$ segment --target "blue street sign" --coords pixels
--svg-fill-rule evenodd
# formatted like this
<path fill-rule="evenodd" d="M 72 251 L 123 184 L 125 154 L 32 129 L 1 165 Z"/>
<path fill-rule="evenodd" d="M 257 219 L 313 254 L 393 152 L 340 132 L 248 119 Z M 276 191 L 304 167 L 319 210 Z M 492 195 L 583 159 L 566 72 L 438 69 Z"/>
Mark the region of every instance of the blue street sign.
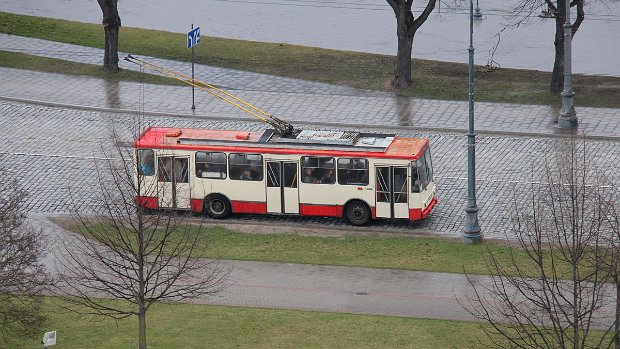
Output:
<path fill-rule="evenodd" d="M 200 42 L 200 27 L 196 27 L 187 33 L 187 48 L 191 48 L 193 47 Z"/>

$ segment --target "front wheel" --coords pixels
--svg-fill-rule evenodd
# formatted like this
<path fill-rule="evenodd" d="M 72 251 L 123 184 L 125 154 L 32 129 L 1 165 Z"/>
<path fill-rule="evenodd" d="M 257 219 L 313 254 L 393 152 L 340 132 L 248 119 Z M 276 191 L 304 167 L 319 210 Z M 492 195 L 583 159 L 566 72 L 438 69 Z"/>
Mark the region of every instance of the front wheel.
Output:
<path fill-rule="evenodd" d="M 366 204 L 360 201 L 353 201 L 346 206 L 345 212 L 345 216 L 348 222 L 353 225 L 357 226 L 361 226 L 366 225 L 370 221 L 371 217 L 370 210 Z"/>
<path fill-rule="evenodd" d="M 215 194 L 208 197 L 205 201 L 205 212 L 213 218 L 217 219 L 221 219 L 225 218 L 229 216 L 231 212 L 231 206 L 229 201 L 222 195 Z"/>

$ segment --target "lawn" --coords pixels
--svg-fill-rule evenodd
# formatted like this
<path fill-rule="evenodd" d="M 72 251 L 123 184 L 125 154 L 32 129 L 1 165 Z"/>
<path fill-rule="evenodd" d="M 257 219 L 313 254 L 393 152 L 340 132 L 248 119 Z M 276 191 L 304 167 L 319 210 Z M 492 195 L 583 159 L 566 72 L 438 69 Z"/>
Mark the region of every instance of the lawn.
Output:
<path fill-rule="evenodd" d="M 279 234 L 254 234 L 231 230 L 215 225 L 207 225 L 199 228 L 180 226 L 172 238 L 184 239 L 189 234 L 196 237 L 198 246 L 197 251 L 207 250 L 206 257 L 225 259 L 262 261 L 324 265 L 336 265 L 441 272 L 479 274 L 489 274 L 485 261 L 490 252 L 501 261 L 507 262 L 512 252 L 520 266 L 531 265 L 523 252 L 516 250 L 512 250 L 503 244 L 491 242 L 475 245 L 465 245 L 458 239 L 444 239 L 435 237 L 394 236 L 377 234 L 368 236 L 346 235 L 335 237 L 301 235 L 295 232 L 295 228 L 290 228 L 291 233 Z M 56 221 L 72 231 L 88 235 L 83 227 L 73 225 L 64 219 Z M 110 228 L 104 226 L 89 226 L 97 231 Z"/>
<path fill-rule="evenodd" d="M 359 88 L 393 92 L 405 95 L 436 99 L 463 100 L 467 99 L 467 64 L 413 59 L 413 87 L 395 92 L 389 85 L 395 65 L 395 56 L 323 49 L 284 44 L 256 42 L 209 37 L 207 32 L 200 45 L 196 45 L 196 61 L 203 64 L 315 81 L 345 85 Z M 529 70 L 507 69 L 486 72 L 482 69 L 476 69 L 476 101 L 561 105 L 561 97 L 548 94 L 550 73 Z M 103 46 L 103 31 L 100 25 L 11 14 L 0 12 L 0 32 L 100 48 Z M 122 27 L 120 34 L 119 50 L 137 55 L 147 55 L 183 61 L 191 61 L 191 51 L 186 49 L 185 34 L 126 27 Z M 575 103 L 580 106 L 620 107 L 620 78 L 612 77 L 575 75 L 573 79 L 576 94 Z M 14 58 L 11 63 L 2 58 L 0 66 L 23 64 Z M 24 62 L 23 69 L 36 69 Z"/>
<path fill-rule="evenodd" d="M 147 314 L 147 336 L 149 349 L 230 348 L 438 348 L 475 348 L 476 335 L 480 334 L 480 324 L 464 322 L 336 313 L 184 304 L 157 304 Z M 45 311 L 49 318 L 44 331 L 57 330 L 57 345 L 52 349 L 120 349 L 137 347 L 137 318 L 130 318 L 117 321 L 83 316 L 63 309 L 58 298 L 45 298 Z M 43 331 L 39 337 L 13 339 L 7 344 L 12 348 L 39 348 Z"/>

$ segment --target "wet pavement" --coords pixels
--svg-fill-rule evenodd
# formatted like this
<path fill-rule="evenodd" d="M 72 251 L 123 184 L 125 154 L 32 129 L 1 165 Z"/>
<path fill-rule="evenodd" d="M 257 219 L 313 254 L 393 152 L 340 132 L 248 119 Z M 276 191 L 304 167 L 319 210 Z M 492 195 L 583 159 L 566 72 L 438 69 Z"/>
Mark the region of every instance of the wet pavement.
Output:
<path fill-rule="evenodd" d="M 404 97 L 393 94 L 355 89 L 346 87 L 201 65 L 196 65 L 196 78 L 234 91 L 237 96 L 280 118 L 294 122 L 311 122 L 335 125 L 397 126 L 414 129 L 464 131 L 467 127 L 468 106 L 466 101 L 449 101 Z M 191 87 L 142 84 L 134 82 L 111 82 L 102 79 L 0 68 L 0 72 L 5 79 L 0 86 L 0 96 L 86 107 L 122 109 L 126 111 L 140 110 L 145 112 L 190 115 L 198 118 L 209 117 L 228 119 L 248 119 L 248 114 L 208 94 L 196 91 L 196 110 L 192 112 Z M 556 127 L 559 107 L 479 102 L 475 104 L 476 130 L 480 132 L 543 135 L 561 135 L 565 133 Z M 5 50 L 93 64 L 99 64 L 103 50 L 10 35 L 0 34 L 0 45 Z M 593 137 L 620 138 L 620 109 L 577 107 L 579 122 L 578 133 Z M 188 74 L 191 70 L 189 64 L 175 61 L 141 57 L 146 60 Z M 122 60 L 122 69 L 140 70 L 138 66 Z"/>
<path fill-rule="evenodd" d="M 204 40 L 211 36 L 319 47 L 396 55 L 396 26 L 393 12 L 385 0 L 334 1 L 304 1 L 274 0 L 266 1 L 178 0 L 173 3 L 165 0 L 133 0 L 119 2 L 119 11 L 124 26 L 156 29 L 182 33 L 189 31 L 191 24 L 199 26 Z M 518 0 L 479 0 L 479 4 L 484 19 L 475 23 L 474 43 L 477 63 L 483 65 L 492 61 L 502 67 L 520 68 L 549 71 L 553 68 L 555 20 L 538 18 L 544 2 L 540 1 L 527 20 L 522 16 L 513 18 Z M 616 17 L 620 10 L 620 0 L 596 1 L 587 4 L 585 19 L 573 41 L 573 69 L 574 73 L 599 74 L 620 76 L 620 66 L 617 62 L 620 51 L 616 35 L 620 30 L 620 20 Z M 427 21 L 417 32 L 413 46 L 413 56 L 419 58 L 467 63 L 469 42 L 468 1 L 441 1 Z M 0 11 L 74 20 L 100 24 L 101 13 L 95 2 L 83 0 L 67 0 L 56 2 L 45 0 L 0 0 Z M 414 3 L 414 15 L 420 14 L 422 3 Z M 520 26 L 514 24 L 522 19 Z"/>

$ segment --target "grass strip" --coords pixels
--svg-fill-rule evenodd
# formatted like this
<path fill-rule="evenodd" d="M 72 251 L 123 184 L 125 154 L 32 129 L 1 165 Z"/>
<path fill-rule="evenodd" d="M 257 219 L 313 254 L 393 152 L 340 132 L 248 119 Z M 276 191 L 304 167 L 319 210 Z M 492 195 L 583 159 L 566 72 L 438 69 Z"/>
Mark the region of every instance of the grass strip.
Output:
<path fill-rule="evenodd" d="M 366 236 L 345 235 L 340 237 L 304 236 L 295 233 L 279 234 L 256 234 L 239 232 L 216 226 L 208 226 L 200 228 L 181 226 L 172 238 L 183 239 L 189 234 L 197 237 L 197 251 L 207 250 L 207 257 L 211 258 L 325 265 L 333 265 L 411 270 L 437 272 L 464 273 L 484 275 L 490 273 L 485 262 L 488 253 L 492 253 L 498 260 L 508 262 L 512 251 L 519 266 L 529 266 L 529 261 L 523 252 L 491 242 L 475 245 L 465 245 L 459 240 L 451 240 L 432 237 L 401 237 L 374 235 Z M 85 229 L 79 226 L 64 225 L 70 230 L 88 236 Z M 105 230 L 112 231 L 110 227 L 93 225 L 88 228 L 100 232 Z"/>
<path fill-rule="evenodd" d="M 178 81 L 167 77 L 127 70 L 123 70 L 117 73 L 107 73 L 102 71 L 101 66 L 97 65 L 80 63 L 58 59 L 36 56 L 20 53 L 4 51 L 0 50 L 0 58 L 1 66 L 11 68 L 25 69 L 44 72 L 91 76 L 105 79 L 109 81 L 127 81 L 140 82 L 152 84 L 181 85 L 186 85 Z"/>
<path fill-rule="evenodd" d="M 196 46 L 196 62 L 209 65 L 315 81 L 339 84 L 358 88 L 396 92 L 404 95 L 435 99 L 467 100 L 467 78 L 468 70 L 466 64 L 414 59 L 412 76 L 414 83 L 412 87 L 397 91 L 392 90 L 389 84 L 395 65 L 395 56 L 333 50 L 274 43 L 264 43 L 204 36 L 201 44 Z M 482 101 L 534 104 L 561 105 L 561 97 L 549 95 L 550 73 L 529 70 L 511 69 L 501 69 L 493 72 L 476 71 L 476 101 Z M 4 13 L 0 13 L 0 32 L 80 45 L 101 48 L 104 42 L 102 25 Z M 185 34 L 127 27 L 123 27 L 120 32 L 119 47 L 121 51 L 183 61 L 191 61 L 191 51 L 186 48 Z M 620 107 L 620 77 L 590 76 L 576 74 L 573 78 L 576 106 Z M 0 65 L 6 64 L 5 60 L 0 60 Z"/>
<path fill-rule="evenodd" d="M 230 348 L 425 348 L 474 348 L 480 324 L 456 321 L 435 320 L 291 310 L 279 310 L 187 304 L 164 304 L 155 305 L 147 315 L 147 336 L 149 349 Z M 117 321 L 86 317 L 61 309 L 61 299 L 45 298 L 45 312 L 50 317 L 45 331 L 57 330 L 57 345 L 53 348 L 72 349 L 94 348 L 109 349 L 135 348 L 137 344 L 137 319 L 133 317 Z M 13 348 L 40 348 L 42 334 L 34 338 L 13 338 L 6 344 Z"/>

